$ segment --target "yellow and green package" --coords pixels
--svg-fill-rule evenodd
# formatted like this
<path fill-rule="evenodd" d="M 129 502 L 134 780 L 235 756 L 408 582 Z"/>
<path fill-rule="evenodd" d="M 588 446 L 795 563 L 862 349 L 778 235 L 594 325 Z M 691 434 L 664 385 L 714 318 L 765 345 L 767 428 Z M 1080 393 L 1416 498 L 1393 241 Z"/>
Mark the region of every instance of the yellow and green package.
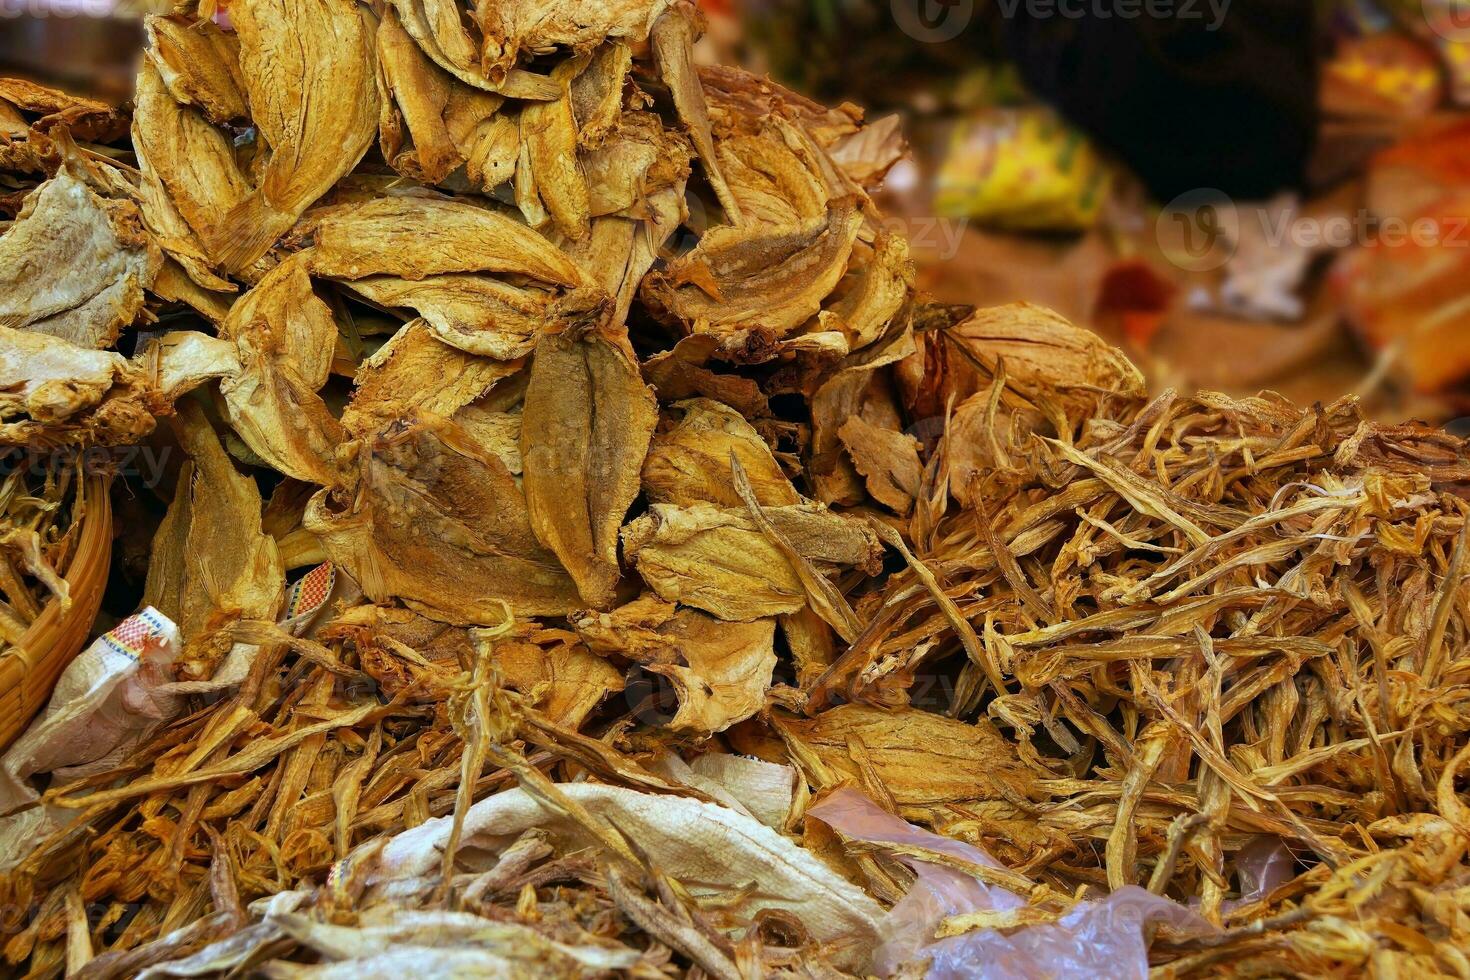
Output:
<path fill-rule="evenodd" d="M 1085 135 L 1045 107 L 988 108 L 955 125 L 936 177 L 935 211 L 944 216 L 968 218 L 992 227 L 1010 230 L 1072 231 L 1089 229 L 1096 221 L 1111 183 L 1111 170 Z"/>

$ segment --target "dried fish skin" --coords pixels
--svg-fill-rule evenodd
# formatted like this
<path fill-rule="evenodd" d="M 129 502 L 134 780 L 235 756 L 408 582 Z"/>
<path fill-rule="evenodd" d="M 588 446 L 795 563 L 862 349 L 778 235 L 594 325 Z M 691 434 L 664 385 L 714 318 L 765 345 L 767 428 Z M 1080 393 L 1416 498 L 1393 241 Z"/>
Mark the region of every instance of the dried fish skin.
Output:
<path fill-rule="evenodd" d="M 319 492 L 308 505 L 303 526 L 318 536 L 332 561 L 347 570 L 374 602 L 400 601 L 432 618 L 460 625 L 504 624 L 508 610 L 518 616 L 561 616 L 581 606 L 574 582 L 535 538 L 522 494 L 501 459 L 478 445 L 452 422 L 407 419 L 396 422 L 355 445 L 360 475 L 353 485 Z"/>
<path fill-rule="evenodd" d="M 726 621 L 749 621 L 764 617 L 798 612 L 807 605 L 807 597 L 800 575 L 743 510 L 723 509 L 701 503 L 688 508 L 655 503 L 648 514 L 633 520 L 623 530 L 624 550 L 647 585 L 664 600 L 694 606 Z M 811 504 L 766 508 L 765 515 L 803 558 L 826 567 L 872 567 L 881 560 L 881 547 L 867 525 Z"/>
<path fill-rule="evenodd" d="M 908 146 L 902 132 L 900 116 L 895 113 L 863 126 L 857 131 L 840 136 L 826 143 L 825 148 L 828 156 L 846 176 L 869 192 L 875 191 L 882 183 L 889 170 L 908 153 Z"/>
<path fill-rule="evenodd" d="M 245 98 L 245 84 L 239 62 L 239 45 L 236 38 L 208 20 L 196 21 L 177 15 L 146 17 L 144 24 L 147 40 L 146 56 L 158 71 L 165 87 L 179 104 L 197 107 L 209 121 L 222 125 L 247 116 L 249 110 Z"/>
<path fill-rule="evenodd" d="M 250 183 L 238 164 L 231 140 L 195 109 L 180 105 L 169 93 L 157 68 L 146 59 L 139 72 L 136 84 L 132 139 L 144 178 L 142 205 L 147 222 L 167 251 L 183 263 L 197 283 L 206 288 L 220 289 L 223 282 L 210 272 L 220 261 L 205 245 L 220 232 L 227 213 L 251 192 Z"/>
<path fill-rule="evenodd" d="M 542 334 L 557 330 L 575 330 L 599 322 L 606 308 L 606 295 L 595 288 L 579 288 L 560 295 L 540 288 L 512 286 L 485 276 L 449 274 L 415 281 L 389 277 L 371 277 L 350 283 L 353 290 L 386 306 L 412 307 L 441 341 L 468 353 L 501 360 L 515 360 L 530 354 Z"/>
<path fill-rule="evenodd" d="M 403 196 L 378 198 L 368 202 L 328 209 L 314 225 L 311 264 L 314 275 L 353 281 L 375 275 L 389 275 L 415 281 L 443 273 L 487 272 L 523 274 L 553 285 L 573 287 L 585 284 L 581 269 L 534 229 L 497 211 L 456 200 L 435 197 Z"/>
<path fill-rule="evenodd" d="M 502 361 L 471 355 L 442 342 L 423 321 L 413 321 L 403 326 L 392 338 L 362 363 L 356 375 L 354 394 L 342 420 L 345 429 L 361 438 L 397 419 L 413 416 L 451 417 L 489 392 L 494 386 L 523 369 L 523 360 Z"/>
<path fill-rule="evenodd" d="M 467 179 L 485 193 L 490 193 L 514 177 L 521 152 L 519 118 L 504 111 L 479 120 L 455 139 L 465 157 L 465 174 Z M 452 134 L 456 131 L 456 122 L 452 116 L 449 122 Z"/>
<path fill-rule="evenodd" d="M 505 79 L 523 56 L 548 54 L 564 48 L 582 52 L 608 41 L 638 42 L 648 38 L 655 21 L 668 4 L 668 0 L 594 0 L 571 7 L 548 0 L 515 0 L 511 2 L 483 2 L 475 4 L 474 16 L 483 37 L 481 65 L 486 77 L 497 82 Z"/>
<path fill-rule="evenodd" d="M 699 79 L 707 101 L 716 134 L 723 136 L 738 132 L 757 133 L 771 117 L 778 117 L 793 120 L 824 150 L 833 146 L 840 140 L 861 131 L 862 110 L 850 103 L 830 108 L 783 87 L 768 78 L 737 67 L 722 65 L 705 65 L 698 68 Z"/>
<path fill-rule="evenodd" d="M 181 404 L 173 427 L 190 461 L 181 473 L 172 503 L 154 538 L 143 603 L 154 606 L 178 624 L 187 650 L 232 619 L 274 621 L 283 600 L 284 571 L 276 541 L 262 530 L 262 500 L 253 480 L 236 470 L 199 406 L 187 401 Z"/>
<path fill-rule="evenodd" d="M 744 505 L 730 482 L 730 460 L 733 453 L 744 469 L 760 504 L 771 507 L 801 504 L 801 498 L 762 437 L 739 412 L 722 403 L 707 399 L 693 399 L 675 403 L 673 409 L 680 414 L 674 426 L 655 434 L 643 466 L 642 479 L 644 492 L 651 502 L 687 506 L 703 502 L 725 508 L 739 508 Z"/>
<path fill-rule="evenodd" d="M 0 78 L 0 99 L 23 112 L 40 116 L 32 125 L 41 132 L 49 132 L 57 128 L 65 128 L 75 139 L 105 143 L 116 139 L 127 132 L 128 122 L 126 114 L 101 101 L 77 96 L 20 78 Z"/>
<path fill-rule="evenodd" d="M 256 454 L 280 472 L 310 483 L 334 486 L 340 478 L 335 459 L 337 445 L 345 440 L 345 431 L 317 393 L 326 381 L 338 335 L 336 321 L 327 305 L 314 293 L 304 257 L 298 255 L 280 263 L 230 309 L 221 332 L 236 343 L 241 370 L 220 383 L 230 425 Z"/>
<path fill-rule="evenodd" d="M 823 217 L 778 229 L 716 227 L 707 232 L 695 249 L 645 278 L 641 297 L 650 307 L 692 332 L 718 335 L 727 351 L 738 352 L 742 346 L 755 346 L 758 360 L 760 345 L 756 337 L 782 339 L 812 318 L 846 272 L 848 258 L 861 225 L 861 216 L 850 200 L 832 206 Z"/>
<path fill-rule="evenodd" d="M 227 268 L 239 270 L 258 260 L 309 207 L 358 164 L 377 134 L 379 110 L 372 15 L 351 0 L 240 0 L 230 6 L 231 19 L 240 41 L 240 65 L 245 82 L 251 117 L 272 151 L 256 190 L 229 210 L 220 228 L 205 234 L 206 244 Z"/>
<path fill-rule="evenodd" d="M 141 213 L 131 201 L 104 199 L 64 169 L 35 189 L 25 200 L 17 219 L 0 239 L 0 327 L 21 328 L 57 337 L 86 348 L 110 347 L 122 329 L 139 317 L 145 302 L 144 291 L 153 284 L 162 257 L 145 232 Z"/>
<path fill-rule="evenodd" d="M 813 173 L 779 136 L 773 125 L 759 134 L 733 134 L 716 142 L 716 150 L 732 194 L 739 203 L 743 215 L 752 224 L 773 227 L 783 227 L 824 215 L 831 196 L 826 183 L 819 173 Z"/>
<path fill-rule="evenodd" d="M 641 379 L 636 358 L 624 337 L 613 338 L 592 330 L 578 337 L 570 333 L 542 336 L 534 353 L 524 407 L 521 442 L 527 507 L 538 539 L 557 556 L 577 584 L 586 605 L 601 608 L 611 601 L 620 572 L 617 550 L 619 529 L 639 490 L 639 474 L 657 419 L 657 401 Z"/>
<path fill-rule="evenodd" d="M 514 68 L 494 80 L 482 69 L 480 52 L 466 27 L 461 7 L 453 0 L 391 0 L 404 28 L 435 63 L 467 85 L 515 99 L 532 100 L 555 99 L 560 88 L 549 77 Z"/>
<path fill-rule="evenodd" d="M 85 348 L 33 331 L 0 327 L 0 445 L 43 447 L 66 445 L 125 445 L 139 441 L 155 428 L 148 390 L 135 367 L 116 353 Z"/>
<path fill-rule="evenodd" d="M 402 26 L 395 11 L 389 7 L 384 12 L 376 34 L 377 61 L 379 70 L 380 96 L 379 143 L 384 157 L 397 172 L 429 184 L 441 183 L 465 158 L 444 119 L 454 90 L 455 80 L 432 62 Z"/>

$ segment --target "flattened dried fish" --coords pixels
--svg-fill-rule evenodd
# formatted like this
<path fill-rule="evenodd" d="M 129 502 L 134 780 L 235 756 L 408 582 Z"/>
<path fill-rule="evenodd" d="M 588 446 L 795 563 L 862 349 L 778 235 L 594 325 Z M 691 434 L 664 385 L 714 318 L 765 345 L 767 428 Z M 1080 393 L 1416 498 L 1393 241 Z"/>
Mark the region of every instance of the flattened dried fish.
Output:
<path fill-rule="evenodd" d="M 338 333 L 335 319 L 326 304 L 314 294 L 303 256 L 294 256 L 278 265 L 232 307 L 221 332 L 236 343 L 241 369 L 220 384 L 230 424 L 251 449 L 275 469 L 306 482 L 333 486 L 339 479 L 335 457 L 336 446 L 345 439 L 345 431 L 317 393 L 326 381 Z"/>
<path fill-rule="evenodd" d="M 360 438 L 396 419 L 412 416 L 454 417 L 458 411 L 485 395 L 492 387 L 522 369 L 523 361 L 499 361 L 467 354 L 438 340 L 433 332 L 420 320 L 403 325 L 396 335 L 363 362 L 356 375 L 354 396 L 342 420 L 345 427 Z"/>
<path fill-rule="evenodd" d="M 239 0 L 230 6 L 231 19 L 240 40 L 240 61 L 252 118 L 272 151 L 256 189 L 232 208 L 219 228 L 204 234 L 209 248 L 229 269 L 242 269 L 262 256 L 307 208 L 357 165 L 376 135 L 379 114 L 373 32 L 369 12 L 350 0 Z"/>
<path fill-rule="evenodd" d="M 548 54 L 558 48 L 584 50 L 606 41 L 641 41 L 647 39 L 654 22 L 669 0 L 600 0 L 571 7 L 549 0 L 516 0 L 508 3 L 480 2 L 475 5 L 475 18 L 483 36 L 483 67 L 487 77 L 494 81 L 503 79 L 523 55 Z"/>
<path fill-rule="evenodd" d="M 764 506 L 783 506 L 801 503 L 801 498 L 758 432 L 735 410 L 711 399 L 693 399 L 675 404 L 674 408 L 683 414 L 674 426 L 655 435 L 643 466 L 643 488 L 650 501 L 685 506 L 703 502 L 727 508 L 739 508 L 744 505 L 730 482 L 730 458 L 733 453 L 743 466 L 758 501 Z"/>
<path fill-rule="evenodd" d="M 588 232 L 591 210 L 587 185 L 577 153 L 578 137 L 572 102 L 569 73 L 578 67 L 579 62 L 567 61 L 553 71 L 553 78 L 562 90 L 556 99 L 528 104 L 522 109 L 520 119 L 520 138 L 524 149 L 519 165 L 530 167 L 530 176 L 540 200 L 561 233 L 575 240 L 584 238 Z"/>
<path fill-rule="evenodd" d="M 144 179 L 142 205 L 149 228 L 160 237 L 160 244 L 188 270 L 191 277 L 205 288 L 222 289 L 229 285 L 210 271 L 219 259 L 204 246 L 221 232 L 226 214 L 250 193 L 250 184 L 236 160 L 231 140 L 193 108 L 180 105 L 167 90 L 158 69 L 149 61 L 140 67 L 136 88 L 132 138 Z"/>
<path fill-rule="evenodd" d="M 115 139 L 127 130 L 127 115 L 101 101 L 77 96 L 23 79 L 15 78 L 0 78 L 0 99 L 23 112 L 39 115 L 34 124 L 38 130 L 47 131 L 62 127 L 76 139 L 103 142 Z"/>
<path fill-rule="evenodd" d="M 556 554 L 577 584 L 586 605 L 602 607 L 611 601 L 619 573 L 617 549 L 619 527 L 639 490 L 639 474 L 658 415 L 653 394 L 644 384 L 627 340 L 590 332 L 580 338 L 566 333 L 541 338 L 534 355 L 523 415 L 522 448 L 527 505 L 537 538 Z"/>
<path fill-rule="evenodd" d="M 693 43 L 702 28 L 702 17 L 692 3 L 676 0 L 652 23 L 652 40 L 655 59 L 660 75 L 669 89 L 681 120 L 688 129 L 709 181 L 730 221 L 738 226 L 743 220 L 741 206 L 725 181 L 714 145 L 704 90 L 695 72 L 693 60 Z"/>
<path fill-rule="evenodd" d="M 396 598 L 434 618 L 462 624 L 503 622 L 508 609 L 518 615 L 561 615 L 581 605 L 574 582 L 534 536 L 523 497 L 503 462 L 453 423 L 407 420 L 391 424 L 357 445 L 360 475 L 353 485 L 317 493 L 306 510 L 305 527 L 319 536 L 332 560 L 349 571 L 370 598 L 386 602 Z"/>
<path fill-rule="evenodd" d="M 0 327 L 0 445 L 46 447 L 76 443 L 107 445 L 134 443 L 154 429 L 154 419 L 146 404 L 147 390 L 136 369 L 118 354 L 81 347 L 37 332 Z"/>
<path fill-rule="evenodd" d="M 131 201 L 105 199 L 63 169 L 28 196 L 15 222 L 0 239 L 0 327 L 22 328 L 58 337 L 85 348 L 110 347 L 122 329 L 138 317 L 144 305 L 144 290 L 151 286 L 162 258 L 144 231 L 141 213 Z"/>
<path fill-rule="evenodd" d="M 237 471 L 198 406 L 187 402 L 180 405 L 175 430 L 190 460 L 182 473 L 168 512 L 155 535 L 144 600 L 178 623 L 184 642 L 193 643 L 233 618 L 274 621 L 283 598 L 284 572 L 275 540 L 262 530 L 260 494 L 253 480 Z"/>
<path fill-rule="evenodd" d="M 751 357 L 771 356 L 764 350 L 770 339 L 783 338 L 814 316 L 846 271 L 848 257 L 860 226 L 860 216 L 851 201 L 832 206 L 825 216 L 781 229 L 713 227 L 690 253 L 670 262 L 663 271 L 651 274 L 644 282 L 643 299 L 694 333 L 715 333 L 729 350 L 749 349 Z"/>
<path fill-rule="evenodd" d="M 679 707 L 666 723 L 671 729 L 706 735 L 719 732 L 763 709 L 777 659 L 773 647 L 775 620 L 765 618 L 748 623 L 725 623 L 692 609 L 680 609 L 653 596 L 645 596 L 607 613 L 588 612 L 575 622 L 578 630 L 594 650 L 628 657 L 652 672 L 666 677 L 674 689 Z"/>
<path fill-rule="evenodd" d="M 396 14 L 390 7 L 384 14 L 375 36 L 381 87 L 379 138 L 384 157 L 396 171 L 430 184 L 436 184 L 444 180 L 465 159 L 446 123 L 445 115 L 456 84 L 453 78 L 436 66 L 403 28 Z"/>
<path fill-rule="evenodd" d="M 372 276 L 350 282 L 352 290 L 384 306 L 413 308 L 441 341 L 466 352 L 508 361 L 528 354 L 535 346 L 539 335 L 553 328 L 573 329 L 597 320 L 605 307 L 604 297 L 596 289 L 584 288 L 562 296 L 540 288 L 512 286 L 484 275 L 444 274 L 415 280 L 392 276 Z"/>
<path fill-rule="evenodd" d="M 249 111 L 244 94 L 245 83 L 239 62 L 239 45 L 235 36 L 222 30 L 211 21 L 192 21 L 177 15 L 147 17 L 145 22 L 148 44 L 146 55 L 158 71 L 165 87 L 178 103 L 197 107 L 211 122 L 222 125 L 245 117 Z"/>
<path fill-rule="evenodd" d="M 389 275 L 414 280 L 441 273 L 478 272 L 519 273 L 553 285 L 576 286 L 585 282 L 579 267 L 532 228 L 499 212 L 460 201 L 434 197 L 404 196 L 379 198 L 366 203 L 327 210 L 313 228 L 314 244 L 311 254 L 311 271 L 321 276 L 354 280 L 373 275 Z"/>
<path fill-rule="evenodd" d="M 765 537 L 742 508 L 726 510 L 703 504 L 685 508 L 656 503 L 649 514 L 632 521 L 623 531 L 624 548 L 643 579 L 660 597 L 700 608 L 724 620 L 744 621 L 801 610 L 808 600 L 800 577 L 778 548 Z M 866 525 L 810 504 L 767 508 L 765 515 L 803 557 L 824 566 L 867 567 L 877 560 L 882 548 Z"/>

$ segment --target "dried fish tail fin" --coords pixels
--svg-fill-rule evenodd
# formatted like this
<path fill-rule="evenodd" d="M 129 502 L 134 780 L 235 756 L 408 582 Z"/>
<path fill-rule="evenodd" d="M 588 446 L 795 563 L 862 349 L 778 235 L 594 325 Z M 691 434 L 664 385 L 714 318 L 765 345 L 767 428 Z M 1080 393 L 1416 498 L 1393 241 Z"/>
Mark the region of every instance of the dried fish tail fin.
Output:
<path fill-rule="evenodd" d="M 289 229 L 295 220 L 291 214 L 278 211 L 271 207 L 260 192 L 256 191 L 236 203 L 226 214 L 207 242 L 209 250 L 225 268 L 236 271 L 247 268 L 265 255 L 285 231 Z"/>

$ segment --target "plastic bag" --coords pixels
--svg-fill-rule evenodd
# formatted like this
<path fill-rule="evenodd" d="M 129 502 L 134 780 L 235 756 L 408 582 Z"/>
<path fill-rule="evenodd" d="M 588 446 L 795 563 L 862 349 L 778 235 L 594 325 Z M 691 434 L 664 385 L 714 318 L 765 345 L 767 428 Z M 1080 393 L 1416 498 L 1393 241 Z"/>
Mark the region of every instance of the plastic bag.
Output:
<path fill-rule="evenodd" d="M 1081 902 L 1055 923 L 1025 926 L 1004 934 L 994 928 L 939 940 L 931 939 L 945 917 L 969 912 L 1015 908 L 1027 904 L 1023 898 L 1003 888 L 988 886 L 965 874 L 914 858 L 900 857 L 919 876 L 913 887 L 879 925 L 881 943 L 874 957 L 874 971 L 889 976 L 906 963 L 928 959 L 928 980 L 1000 980 L 1056 976 L 1091 976 L 1099 973 L 1099 964 L 1107 964 L 1107 976 L 1121 980 L 1148 977 L 1146 926 L 1159 923 L 1181 932 L 1210 932 L 1214 927 L 1188 908 L 1135 886 L 1123 887 L 1101 902 Z M 975 863 L 998 868 L 1003 867 L 980 848 L 921 829 L 887 813 L 855 789 L 843 787 L 809 809 L 808 813 L 847 837 L 861 840 L 915 845 Z"/>

